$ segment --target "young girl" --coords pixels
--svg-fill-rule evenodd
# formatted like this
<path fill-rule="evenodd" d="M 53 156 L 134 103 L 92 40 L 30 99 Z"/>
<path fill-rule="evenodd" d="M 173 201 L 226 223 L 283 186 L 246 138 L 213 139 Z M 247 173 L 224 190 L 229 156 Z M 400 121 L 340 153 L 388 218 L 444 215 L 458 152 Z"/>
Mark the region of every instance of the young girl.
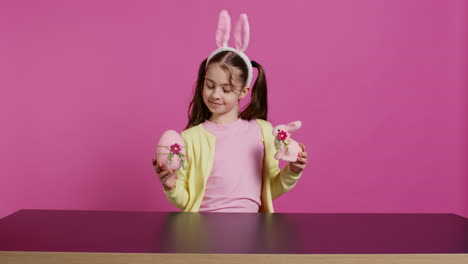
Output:
<path fill-rule="evenodd" d="M 237 24 L 235 35 L 236 49 L 227 46 L 230 28 L 230 17 L 224 9 L 220 14 L 217 33 L 217 43 L 219 48 L 200 64 L 194 97 L 189 107 L 189 119 L 186 129 L 181 134 L 186 146 L 187 162 L 184 167 L 175 172 L 171 170 L 162 170 L 155 157 L 152 162 L 163 186 L 168 200 L 177 207 L 187 212 L 274 212 L 272 200 L 293 188 L 300 177 L 307 161 L 307 155 L 304 144 L 301 143 L 302 152 L 298 154 L 297 162 L 288 164 L 280 171 L 279 163 L 274 157 L 276 151 L 272 132 L 273 126 L 267 121 L 267 87 L 264 69 L 256 61 L 250 61 L 244 52 L 248 45 L 249 31 L 246 14 L 242 14 Z M 247 96 L 251 89 L 252 67 L 257 68 L 258 74 L 252 89 L 251 101 L 247 108 L 241 112 L 239 105 L 240 101 Z"/>

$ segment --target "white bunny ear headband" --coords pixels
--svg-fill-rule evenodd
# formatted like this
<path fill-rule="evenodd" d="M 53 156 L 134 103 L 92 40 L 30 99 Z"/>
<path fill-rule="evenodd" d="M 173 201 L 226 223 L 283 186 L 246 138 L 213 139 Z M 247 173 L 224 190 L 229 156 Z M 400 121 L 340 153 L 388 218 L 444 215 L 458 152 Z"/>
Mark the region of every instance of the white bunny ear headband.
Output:
<path fill-rule="evenodd" d="M 250 60 L 244 52 L 247 48 L 249 42 L 250 32 L 248 20 L 246 14 L 241 14 L 236 24 L 234 31 L 235 48 L 229 47 L 227 43 L 230 37 L 231 22 L 231 18 L 226 10 L 222 10 L 219 15 L 218 24 L 216 32 L 216 43 L 219 48 L 212 52 L 210 56 L 208 57 L 206 65 L 207 65 L 213 56 L 223 51 L 230 51 L 234 52 L 240 56 L 245 62 L 247 66 L 248 70 L 248 74 L 246 82 L 246 86 L 251 87 L 250 85 L 252 80 L 253 72 L 252 65 Z"/>

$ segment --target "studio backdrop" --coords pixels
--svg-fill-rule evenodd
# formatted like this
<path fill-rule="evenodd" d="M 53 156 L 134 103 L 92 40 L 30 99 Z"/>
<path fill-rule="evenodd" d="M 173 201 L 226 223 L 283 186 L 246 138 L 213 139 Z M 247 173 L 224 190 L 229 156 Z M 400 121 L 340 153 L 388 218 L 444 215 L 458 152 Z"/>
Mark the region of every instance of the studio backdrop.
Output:
<path fill-rule="evenodd" d="M 127 210 L 136 211 L 180 211 L 168 202 L 151 164 L 158 138 L 165 130 L 172 129 L 182 132 L 187 123 L 187 113 L 200 63 L 216 48 L 215 31 L 219 12 L 225 8 L 235 20 L 242 13 L 247 13 L 252 36 L 246 54 L 265 68 L 268 86 L 268 121 L 275 125 L 300 120 L 304 125 L 292 136 L 306 145 L 309 161 L 301 179 L 293 189 L 274 201 L 276 212 L 454 213 L 468 217 L 468 12 L 468 2 L 463 0 L 353 0 L 223 1 L 215 0 L 193 1 L 168 0 L 164 1 L 65 1 L 1 0 L 0 9 L 0 218 L 22 209 Z"/>

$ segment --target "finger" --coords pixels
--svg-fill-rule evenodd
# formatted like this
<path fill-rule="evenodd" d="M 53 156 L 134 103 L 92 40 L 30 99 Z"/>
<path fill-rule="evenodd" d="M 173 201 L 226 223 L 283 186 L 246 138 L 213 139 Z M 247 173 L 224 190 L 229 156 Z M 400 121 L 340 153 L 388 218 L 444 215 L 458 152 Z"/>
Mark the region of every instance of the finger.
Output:
<path fill-rule="evenodd" d="M 170 178 L 171 174 L 168 174 L 160 178 L 161 183 L 163 183 L 163 184 Z"/>
<path fill-rule="evenodd" d="M 152 165 L 155 166 L 157 165 L 157 162 L 156 157 L 153 157 L 152 160 Z"/>
<path fill-rule="evenodd" d="M 173 175 L 176 173 L 171 169 L 164 169 L 166 170 L 162 170 L 161 175 L 164 174 L 164 176 L 169 175 Z"/>
<path fill-rule="evenodd" d="M 299 158 L 297 162 L 299 164 L 306 164 L 307 160 L 308 159 L 303 158 Z"/>
<path fill-rule="evenodd" d="M 156 163 L 155 170 L 158 174 L 161 173 L 162 169 L 160 165 L 158 163 L 157 165 Z"/>
<path fill-rule="evenodd" d="M 305 152 L 306 148 L 305 149 L 305 144 L 301 142 L 300 145 L 302 149 L 302 152 Z"/>
<path fill-rule="evenodd" d="M 299 152 L 298 155 L 296 163 L 297 162 L 304 162 L 302 161 L 307 160 L 307 153 L 305 152 Z"/>
<path fill-rule="evenodd" d="M 162 164 L 158 162 L 157 165 L 158 170 L 161 171 L 166 170 L 164 169 Z"/>
<path fill-rule="evenodd" d="M 154 167 L 156 173 L 159 175 L 160 174 L 162 170 L 157 166 Z"/>
<path fill-rule="evenodd" d="M 160 179 L 161 179 L 169 175 L 171 173 L 167 170 L 163 170 L 165 171 L 161 171 L 158 175 Z"/>
<path fill-rule="evenodd" d="M 161 178 L 160 177 L 161 183 L 163 183 L 164 184 L 167 180 L 173 176 L 175 174 L 169 173 L 167 175 Z"/>
<path fill-rule="evenodd" d="M 305 167 L 305 165 L 303 164 L 294 163 L 294 166 L 301 169 L 302 171 Z"/>

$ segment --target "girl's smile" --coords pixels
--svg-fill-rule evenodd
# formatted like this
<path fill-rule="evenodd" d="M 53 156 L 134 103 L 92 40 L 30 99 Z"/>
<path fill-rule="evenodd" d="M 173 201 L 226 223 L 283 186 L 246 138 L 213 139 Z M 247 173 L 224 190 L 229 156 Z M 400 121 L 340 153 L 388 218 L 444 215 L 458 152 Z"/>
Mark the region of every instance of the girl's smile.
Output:
<path fill-rule="evenodd" d="M 213 106 L 212 107 L 218 108 L 216 107 L 220 107 L 223 105 L 221 103 L 217 103 L 209 101 L 211 102 L 209 103 Z"/>

